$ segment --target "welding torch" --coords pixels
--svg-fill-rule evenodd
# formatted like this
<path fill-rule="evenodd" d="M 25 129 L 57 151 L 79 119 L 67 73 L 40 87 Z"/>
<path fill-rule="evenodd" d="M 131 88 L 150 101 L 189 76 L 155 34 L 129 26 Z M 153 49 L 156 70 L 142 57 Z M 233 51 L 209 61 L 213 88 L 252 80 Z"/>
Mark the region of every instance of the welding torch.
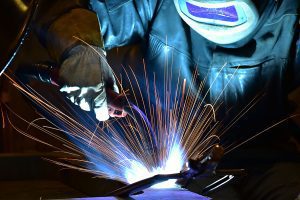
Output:
<path fill-rule="evenodd" d="M 130 116 L 132 119 L 141 130 L 145 128 L 140 124 L 145 124 L 148 128 L 149 133 L 152 135 L 152 140 L 153 144 L 151 148 L 150 146 L 151 153 L 154 153 L 156 150 L 157 143 L 155 134 L 149 121 L 147 117 L 143 111 L 139 109 L 139 107 L 134 104 L 127 99 L 124 95 L 121 95 L 106 87 L 107 98 L 109 113 L 110 117 L 123 117 L 126 115 Z M 24 84 L 29 82 L 32 80 L 36 80 L 45 83 L 53 85 L 59 87 L 63 84 L 59 80 L 59 68 L 51 63 L 35 63 L 37 64 L 24 65 L 19 67 L 15 72 L 16 77 Z M 111 109 L 114 112 L 110 112 Z"/>
<path fill-rule="evenodd" d="M 222 147 L 216 144 L 208 155 L 201 159 L 189 159 L 185 164 L 180 172 L 171 174 L 159 174 L 149 178 L 128 185 L 111 192 L 107 196 L 113 196 L 126 197 L 141 192 L 145 189 L 150 187 L 158 183 L 173 179 L 177 179 L 177 184 L 186 187 L 190 180 L 197 179 L 212 175 L 221 176 L 218 180 L 203 188 L 201 194 L 205 194 L 209 193 L 229 182 L 236 176 L 240 177 L 246 174 L 244 169 L 217 169 L 218 164 L 222 157 L 223 157 L 224 151 Z M 14 74 L 23 82 L 28 82 L 31 80 L 37 80 L 46 83 L 58 86 L 62 85 L 58 82 L 58 68 L 48 63 L 44 64 L 36 64 L 20 67 Z M 114 116 L 122 115 L 124 111 L 135 120 L 137 120 L 133 113 L 134 109 L 144 121 L 149 128 L 151 133 L 153 136 L 154 147 L 156 146 L 156 142 L 154 132 L 151 128 L 151 126 L 145 114 L 136 106 L 118 94 L 113 91 L 108 89 L 107 91 L 108 105 L 115 109 Z M 154 152 L 155 148 L 151 150 Z"/>
<path fill-rule="evenodd" d="M 236 176 L 242 176 L 246 175 L 245 170 L 243 169 L 216 169 L 219 162 L 223 155 L 224 151 L 222 147 L 218 145 L 215 145 L 207 156 L 202 159 L 195 159 L 197 160 L 190 159 L 186 162 L 183 168 L 179 173 L 167 174 L 159 174 L 149 178 L 128 185 L 113 191 L 106 195 L 111 196 L 128 197 L 128 196 L 140 193 L 144 190 L 158 183 L 166 181 L 172 179 L 177 179 L 177 184 L 183 186 L 181 187 L 186 187 L 189 181 L 193 179 L 198 179 L 209 176 L 213 175 L 222 177 L 202 189 L 201 194 L 204 195 L 213 191 L 220 187 L 229 182 Z"/>
<path fill-rule="evenodd" d="M 58 70 L 59 68 L 54 65 L 50 63 L 36 63 L 38 64 L 34 64 L 21 66 L 16 70 L 15 74 L 22 83 L 26 83 L 30 81 L 31 80 L 36 80 L 45 83 L 60 87 L 63 83 L 60 82 L 58 77 Z M 127 103 L 126 100 L 123 95 L 121 95 L 108 88 L 106 90 L 107 95 L 107 99 L 109 112 L 112 110 L 115 112 L 109 113 L 111 117 L 122 117 L 131 112 L 129 106 L 131 103 Z"/>

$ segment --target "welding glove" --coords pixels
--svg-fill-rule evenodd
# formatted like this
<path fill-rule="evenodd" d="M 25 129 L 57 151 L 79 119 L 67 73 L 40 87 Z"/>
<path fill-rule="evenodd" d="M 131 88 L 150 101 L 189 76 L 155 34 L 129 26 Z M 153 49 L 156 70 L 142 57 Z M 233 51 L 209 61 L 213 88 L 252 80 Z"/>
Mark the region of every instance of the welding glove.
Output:
<path fill-rule="evenodd" d="M 94 111 L 98 120 L 103 121 L 109 118 L 109 115 L 113 117 L 124 117 L 123 107 L 119 103 L 119 95 L 114 92 L 118 92 L 113 73 L 105 58 L 104 44 L 98 19 L 95 13 L 83 8 L 79 1 L 54 1 L 50 6 L 44 5 L 45 9 L 45 13 L 37 21 L 36 31 L 41 41 L 47 49 L 52 59 L 61 65 L 58 74 L 58 83 L 61 87 L 60 91 L 65 93 L 68 98 L 82 109 L 88 111 Z M 116 115 L 115 109 L 119 112 Z"/>
<path fill-rule="evenodd" d="M 89 111 L 94 110 L 96 117 L 99 121 L 106 121 L 109 117 L 109 110 L 107 100 L 107 95 L 106 90 L 110 90 L 118 93 L 119 91 L 111 68 L 107 62 L 104 50 L 95 46 L 77 45 L 68 52 L 67 57 L 62 63 L 59 72 L 59 80 L 63 85 L 60 90 L 62 92 L 67 93 L 67 97 L 73 104 L 80 106 L 81 110 Z"/>

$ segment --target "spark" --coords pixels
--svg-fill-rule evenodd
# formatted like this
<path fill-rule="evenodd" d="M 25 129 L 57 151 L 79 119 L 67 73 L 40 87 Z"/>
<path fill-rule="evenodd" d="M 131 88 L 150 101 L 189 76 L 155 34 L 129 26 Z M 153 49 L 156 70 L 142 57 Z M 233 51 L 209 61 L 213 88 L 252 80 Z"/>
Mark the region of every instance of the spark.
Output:
<path fill-rule="evenodd" d="M 21 119 L 32 127 L 37 129 L 58 141 L 61 145 L 60 147 L 50 144 L 19 129 L 9 120 L 10 124 L 23 135 L 52 147 L 59 152 L 63 152 L 71 157 L 65 157 L 59 160 L 44 159 L 63 167 L 75 169 L 94 174 L 98 177 L 102 177 L 116 180 L 127 183 L 132 183 L 159 174 L 179 173 L 187 159 L 198 159 L 206 155 L 214 145 L 220 141 L 220 136 L 225 132 L 248 110 L 259 100 L 255 98 L 234 120 L 224 131 L 220 130 L 221 125 L 216 119 L 216 113 L 220 106 L 219 99 L 225 88 L 221 92 L 216 100 L 210 104 L 205 104 L 204 100 L 226 64 L 223 65 L 207 91 L 204 93 L 205 78 L 196 90 L 192 86 L 197 82 L 197 70 L 193 75 L 189 85 L 185 77 L 181 77 L 180 69 L 174 88 L 171 72 L 173 64 L 166 59 L 164 71 L 164 83 L 162 88 L 157 88 L 155 74 L 153 74 L 154 84 L 150 85 L 144 59 L 143 61 L 144 69 L 143 80 L 138 79 L 131 67 L 123 67 L 125 75 L 129 82 L 128 90 L 123 88 L 120 79 L 116 79 L 120 87 L 120 92 L 125 95 L 131 114 L 122 119 L 114 119 L 101 123 L 95 121 L 84 112 L 79 113 L 67 104 L 62 108 L 57 107 L 28 85 L 21 84 L 5 73 L 5 75 L 15 87 L 39 107 L 42 112 L 42 117 L 30 122 L 20 116 L 7 107 L 15 116 Z M 176 187 L 175 182 L 170 181 L 156 187 Z M 39 125 L 40 121 L 48 121 L 49 126 Z M 57 131 L 67 135 L 68 139 L 57 134 Z M 163 89 L 164 97 L 160 96 L 159 89 Z M 146 88 L 141 88 L 140 84 L 142 80 Z M 155 97 L 155 103 L 151 102 L 151 95 Z M 154 93 L 150 95 L 150 88 L 154 88 Z M 144 98 L 142 90 L 149 94 Z M 133 105 L 129 100 L 128 95 L 132 97 Z M 45 113 L 52 119 L 46 119 Z M 144 116 L 137 108 L 142 109 Z M 96 49 L 89 45 L 96 53 Z M 85 43 L 79 38 L 75 38 Z"/>
<path fill-rule="evenodd" d="M 6 128 L 5 127 L 6 122 L 5 121 L 5 116 L 4 111 L 2 107 L 3 107 L 2 104 L 2 102 L 0 105 L 1 111 L 2 125 L 2 129 Z"/>
<path fill-rule="evenodd" d="M 288 117 L 285 117 L 285 118 L 279 121 L 274 124 L 271 125 L 259 132 L 255 134 L 251 137 L 242 142 L 230 149 L 229 148 L 228 146 L 225 153 L 227 154 L 235 149 L 248 142 L 252 140 L 256 137 L 257 137 L 262 134 L 275 127 L 285 122 L 290 119 L 297 117 L 299 117 L 300 115 L 300 114 L 295 114 Z"/>
<path fill-rule="evenodd" d="M 160 99 L 158 89 L 154 84 L 155 91 L 156 105 L 150 102 L 150 96 L 141 99 L 141 105 L 138 96 L 142 96 L 142 90 L 138 80 L 130 66 L 126 74 L 130 84 L 134 103 L 137 107 L 131 107 L 132 116 L 101 123 L 94 121 L 95 127 L 83 120 L 78 121 L 75 117 L 79 114 L 72 114 L 71 109 L 67 108 L 68 112 L 57 107 L 28 85 L 22 85 L 6 74 L 5 75 L 17 89 L 28 97 L 41 108 L 45 112 L 51 115 L 55 122 L 48 120 L 43 116 L 30 122 L 23 120 L 29 124 L 27 128 L 31 127 L 36 128 L 62 143 L 63 144 L 60 148 L 52 147 L 61 152 L 67 152 L 70 157 L 59 160 L 45 159 L 61 166 L 95 174 L 99 177 L 103 177 L 120 181 L 127 183 L 131 183 L 159 174 L 179 173 L 188 158 L 197 158 L 202 155 L 215 143 L 219 140 L 216 134 L 218 127 L 215 117 L 215 112 L 212 105 L 204 105 L 200 98 L 201 88 L 194 94 L 191 88 L 187 86 L 186 79 L 177 78 L 177 84 L 174 92 L 169 83 L 164 85 L 167 96 L 163 99 Z M 170 181 L 156 187 L 175 187 L 175 181 Z M 23 131 L 19 130 L 25 136 L 40 142 L 51 145 L 37 138 L 31 137 Z M 39 126 L 38 124 L 44 120 L 49 121 L 51 126 Z M 59 131 L 69 136 L 68 140 L 54 133 Z M 145 78 L 146 91 L 150 92 L 150 85 Z M 144 117 L 136 108 L 143 108 Z M 165 77 L 165 81 L 171 81 L 171 77 Z M 172 93 L 175 93 L 174 99 L 170 98 Z M 121 88 L 121 92 L 125 94 L 125 89 Z M 143 76 L 147 77 L 146 70 Z M 86 119 L 82 115 L 80 119 Z M 59 127 L 63 124 L 63 128 Z"/>

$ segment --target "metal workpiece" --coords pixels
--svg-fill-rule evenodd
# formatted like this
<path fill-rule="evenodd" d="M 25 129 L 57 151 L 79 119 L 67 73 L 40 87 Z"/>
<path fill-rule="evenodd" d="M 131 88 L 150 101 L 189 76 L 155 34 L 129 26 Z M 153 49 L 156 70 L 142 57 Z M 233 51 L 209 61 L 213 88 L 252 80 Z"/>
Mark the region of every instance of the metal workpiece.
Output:
<path fill-rule="evenodd" d="M 240 169 L 237 170 L 233 169 L 223 169 L 221 170 L 217 169 L 219 163 L 224 155 L 224 151 L 223 147 L 219 145 L 215 145 L 208 154 L 198 159 L 190 159 L 183 165 L 178 173 L 162 174 L 158 174 L 153 176 L 133 183 L 125 186 L 106 194 L 106 196 L 113 196 L 125 198 L 131 197 L 143 193 L 143 191 L 159 183 L 172 179 L 177 182 L 178 187 L 187 188 L 191 181 L 195 179 L 202 180 L 208 177 L 213 177 L 211 181 L 206 185 L 203 188 L 200 193 L 204 195 L 209 193 L 219 188 L 229 182 L 233 180 L 235 176 L 240 176 L 244 174 L 244 170 Z M 45 64 L 37 64 L 25 67 L 26 70 L 19 69 L 16 74 L 21 80 L 26 82 L 32 79 L 47 83 L 53 84 L 58 82 L 55 74 L 55 67 Z M 151 129 L 151 125 L 145 114 L 135 105 L 128 101 L 124 109 L 130 117 L 134 120 L 141 130 L 145 127 L 141 126 L 142 122 L 149 127 L 150 133 L 152 138 L 155 138 L 155 132 Z M 149 149 L 148 152 L 152 152 L 154 154 L 158 151 L 157 146 L 157 141 L 153 139 L 153 146 L 149 145 Z M 118 94 L 113 93 L 109 96 L 113 96 L 117 98 Z M 60 84 L 54 84 L 58 86 Z"/>
<path fill-rule="evenodd" d="M 193 192 L 191 192 L 185 189 L 180 188 L 164 189 L 154 189 L 150 188 L 139 194 L 134 195 L 130 197 L 118 197 L 112 196 L 102 197 L 98 197 L 72 198 L 72 199 L 73 200 L 158 200 L 156 199 L 163 200 L 170 200 L 168 199 L 177 200 L 181 200 L 185 199 L 192 200 L 210 200 L 211 198 L 200 195 Z M 64 200 L 71 200 L 71 199 L 65 199 Z M 63 200 L 64 199 L 60 199 L 61 200 Z"/>
<path fill-rule="evenodd" d="M 227 169 L 217 170 L 217 166 L 224 153 L 223 147 L 217 145 L 213 147 L 209 155 L 208 155 L 202 159 L 196 160 L 189 160 L 183 167 L 182 171 L 178 173 L 170 174 L 159 174 L 154 176 L 134 183 L 123 187 L 112 192 L 106 195 L 110 196 L 127 197 L 132 195 L 137 194 L 141 192 L 145 189 L 149 188 L 159 183 L 172 179 L 177 179 L 178 187 L 186 187 L 191 179 L 199 179 L 207 177 L 214 177 L 215 181 L 203 188 L 201 194 L 207 194 L 219 188 L 225 184 L 229 182 L 236 176 L 243 176 L 247 173 L 242 169 Z"/>

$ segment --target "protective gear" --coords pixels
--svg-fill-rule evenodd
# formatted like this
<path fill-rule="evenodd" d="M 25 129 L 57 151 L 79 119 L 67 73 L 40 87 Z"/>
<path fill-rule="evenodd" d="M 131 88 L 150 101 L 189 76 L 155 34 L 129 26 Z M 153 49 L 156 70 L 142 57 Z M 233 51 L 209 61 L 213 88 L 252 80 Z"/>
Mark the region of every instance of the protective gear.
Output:
<path fill-rule="evenodd" d="M 82 109 L 88 111 L 92 110 L 96 113 L 96 118 L 101 121 L 108 119 L 109 115 L 113 117 L 122 117 L 126 115 L 123 109 L 122 105 L 115 105 L 119 96 L 114 95 L 113 99 L 109 96 L 113 91 L 118 92 L 118 91 L 112 71 L 106 61 L 105 52 L 100 48 L 103 48 L 103 43 L 97 16 L 95 13 L 83 8 L 88 8 L 87 2 L 82 1 L 57 0 L 53 1 L 43 1 L 40 9 L 42 14 L 40 18 L 37 22 L 36 32 L 37 32 L 41 41 L 47 49 L 50 55 L 57 63 L 61 63 L 59 74 L 59 79 L 58 84 L 62 86 L 60 91 L 68 94 L 67 96 L 71 101 Z M 93 46 L 91 47 L 84 45 L 84 42 Z M 107 103 L 107 98 L 112 100 Z"/>
<path fill-rule="evenodd" d="M 207 39 L 217 44 L 223 45 L 230 44 L 237 42 L 247 37 L 254 31 L 257 26 L 259 17 L 258 12 L 255 6 L 251 0 L 232 0 L 228 1 L 220 0 L 215 1 L 205 0 L 174 0 L 177 11 L 183 20 L 193 29 L 201 35 Z"/>
<path fill-rule="evenodd" d="M 142 57 L 145 62 L 150 87 L 149 92 L 153 104 L 155 104 L 153 85 L 160 86 L 164 85 L 164 72 L 168 69 L 172 69 L 172 77 L 179 77 L 179 72 L 181 78 L 186 78 L 187 84 L 195 84 L 195 89 L 199 87 L 199 82 L 192 82 L 193 72 L 197 70 L 197 80 L 204 81 L 203 97 L 206 93 L 204 102 L 214 104 L 222 102 L 222 106 L 218 110 L 217 119 L 222 120 L 224 124 L 228 123 L 252 100 L 260 94 L 265 94 L 250 112 L 240 120 L 235 130 L 231 129 L 232 133 L 236 131 L 240 136 L 254 133 L 276 118 L 282 117 L 285 111 L 286 91 L 285 79 L 290 49 L 294 33 L 294 28 L 298 19 L 297 10 L 299 6 L 299 1 L 289 0 L 278 1 L 270 0 L 264 0 L 261 7 L 257 6 L 260 18 L 256 29 L 251 36 L 241 40 L 238 45 L 234 44 L 229 48 L 212 43 L 195 31 L 179 16 L 173 0 L 159 0 L 155 1 L 141 0 L 129 1 L 125 0 L 117 1 L 107 1 L 91 0 L 91 7 L 98 14 L 105 48 L 112 48 L 132 44 L 137 41 L 147 41 L 143 44 L 147 49 L 140 59 L 134 58 L 136 60 L 141 61 L 141 65 L 129 63 L 137 69 L 135 73 L 140 81 L 141 88 L 147 88 L 147 83 L 143 83 L 144 73 L 138 74 L 138 70 L 143 68 Z M 165 94 L 162 88 L 157 94 L 164 100 Z M 148 90 L 142 90 L 146 98 Z M 247 128 L 251 120 L 251 130 Z M 155 72 L 155 81 L 152 77 Z M 178 81 L 174 78 L 174 82 Z"/>
<path fill-rule="evenodd" d="M 55 60 L 57 63 L 61 63 L 65 57 L 65 53 L 69 51 L 73 47 L 79 44 L 84 44 L 78 40 L 78 38 L 90 45 L 92 45 L 103 48 L 103 44 L 102 37 L 100 33 L 100 29 L 96 14 L 88 10 L 80 8 L 76 8 L 80 5 L 74 5 L 75 8 L 68 11 L 62 11 L 58 13 L 54 13 L 62 16 L 52 16 L 51 13 L 41 18 L 41 22 L 38 23 L 36 30 L 39 35 L 41 41 L 47 49 L 51 58 Z M 52 8 L 54 10 L 60 10 L 62 6 L 66 5 L 63 3 L 71 4 L 71 1 L 66 0 L 57 1 L 57 6 L 53 5 Z M 49 18 L 53 20 L 54 17 L 55 21 L 49 21 Z M 72 5 L 67 7 L 73 7 Z"/>
<path fill-rule="evenodd" d="M 97 119 L 100 121 L 104 121 L 109 118 L 109 114 L 108 110 L 106 89 L 110 89 L 118 93 L 119 92 L 115 80 L 112 70 L 106 60 L 105 56 L 105 52 L 100 48 L 93 46 L 78 45 L 70 50 L 66 58 L 63 62 L 60 68 L 59 73 L 59 82 L 63 83 L 63 87 L 59 90 L 62 92 L 66 92 L 69 99 L 76 105 L 80 106 L 80 108 L 86 111 L 94 111 Z"/>

